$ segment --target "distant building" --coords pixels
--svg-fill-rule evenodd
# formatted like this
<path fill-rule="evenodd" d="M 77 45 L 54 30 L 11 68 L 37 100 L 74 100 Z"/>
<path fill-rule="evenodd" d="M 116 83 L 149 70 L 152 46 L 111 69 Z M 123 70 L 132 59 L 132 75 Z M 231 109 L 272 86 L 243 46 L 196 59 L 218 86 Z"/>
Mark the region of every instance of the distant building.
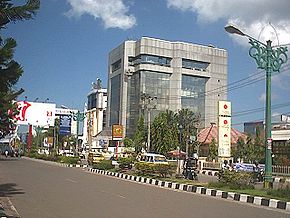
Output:
<path fill-rule="evenodd" d="M 106 120 L 107 98 L 107 89 L 103 89 L 101 86 L 101 82 L 98 78 L 97 83 L 92 83 L 92 88 L 90 92 L 88 93 L 87 98 L 88 99 L 86 115 L 86 135 L 87 139 L 86 141 L 90 150 L 93 148 L 96 148 L 100 146 L 104 146 L 104 142 L 97 139 L 96 137 L 103 129 L 106 125 Z"/>
<path fill-rule="evenodd" d="M 158 113 L 168 109 L 176 112 L 183 108 L 188 108 L 201 116 L 201 127 L 207 126 L 212 122 L 217 122 L 218 100 L 227 100 L 227 93 L 225 88 L 227 84 L 227 50 L 216 48 L 211 45 L 207 46 L 175 41 L 169 41 L 146 37 L 143 37 L 139 40 L 135 41 L 129 40 L 124 42 L 116 48 L 111 51 L 109 55 L 108 86 L 108 108 L 107 127 L 112 126 L 114 124 L 123 124 L 126 135 L 130 135 L 134 133 L 136 129 L 137 120 L 146 107 L 151 109 L 151 121 Z M 149 113 L 145 114 L 145 121 L 147 122 Z M 148 101 L 144 104 L 144 96 Z"/>
<path fill-rule="evenodd" d="M 282 118 L 280 122 L 272 123 L 272 132 L 271 130 L 272 138 L 273 142 L 272 151 L 274 155 L 288 157 L 289 161 L 290 159 L 290 119 L 284 119 L 285 117 L 281 116 L 281 118 Z M 263 121 L 258 121 L 260 122 L 250 122 L 244 123 L 244 132 L 245 132 L 253 136 L 257 135 L 257 131 L 261 132 L 260 133 L 260 137 L 264 140 L 265 132 L 264 134 L 265 128 L 265 126 Z"/>
<path fill-rule="evenodd" d="M 262 121 L 258 121 L 256 122 L 248 122 L 244 123 L 244 132 L 248 134 L 249 135 L 255 136 L 259 130 L 260 134 L 261 133 L 264 131 L 264 122 Z"/>

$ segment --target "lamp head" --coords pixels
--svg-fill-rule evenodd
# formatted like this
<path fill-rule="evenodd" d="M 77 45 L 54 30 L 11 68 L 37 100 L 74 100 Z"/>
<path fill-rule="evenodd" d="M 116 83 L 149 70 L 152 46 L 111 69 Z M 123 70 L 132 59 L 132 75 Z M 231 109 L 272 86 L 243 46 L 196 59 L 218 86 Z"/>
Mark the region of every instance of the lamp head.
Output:
<path fill-rule="evenodd" d="M 226 28 L 225 29 L 228 33 L 241 35 L 242 36 L 246 36 L 246 34 L 245 34 L 240 30 L 232 25 L 228 25 L 224 27 Z"/>

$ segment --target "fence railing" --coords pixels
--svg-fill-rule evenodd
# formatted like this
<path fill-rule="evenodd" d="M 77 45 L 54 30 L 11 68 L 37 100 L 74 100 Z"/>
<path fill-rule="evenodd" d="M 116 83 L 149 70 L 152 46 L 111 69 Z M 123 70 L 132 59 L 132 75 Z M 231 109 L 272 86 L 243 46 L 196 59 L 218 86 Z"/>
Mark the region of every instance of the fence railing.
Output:
<path fill-rule="evenodd" d="M 220 170 L 221 168 L 221 163 L 217 162 L 203 162 L 203 164 L 202 169 L 207 170 Z"/>
<path fill-rule="evenodd" d="M 290 166 L 286 166 L 274 165 L 272 167 L 272 171 L 273 175 L 290 176 Z M 201 169 L 206 170 L 210 170 L 217 171 L 221 169 L 221 166 L 222 164 L 218 162 L 203 162 L 201 168 Z"/>
<path fill-rule="evenodd" d="M 290 176 L 290 166 L 283 166 L 276 165 L 272 166 L 272 171 L 273 175 L 284 175 L 288 176 L 286 175 Z"/>

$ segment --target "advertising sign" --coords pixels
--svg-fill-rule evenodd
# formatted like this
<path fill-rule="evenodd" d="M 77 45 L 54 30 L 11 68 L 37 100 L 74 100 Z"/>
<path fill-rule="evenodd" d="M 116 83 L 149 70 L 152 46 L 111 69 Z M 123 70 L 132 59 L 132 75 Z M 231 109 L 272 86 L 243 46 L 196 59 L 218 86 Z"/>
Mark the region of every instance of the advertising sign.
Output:
<path fill-rule="evenodd" d="M 221 117 L 220 115 L 219 119 L 218 132 L 218 156 L 221 157 L 230 157 L 231 155 L 231 117 Z"/>
<path fill-rule="evenodd" d="M 231 102 L 227 101 L 219 101 L 218 106 L 219 106 L 218 115 L 219 116 L 231 116 Z"/>
<path fill-rule="evenodd" d="M 113 140 L 121 140 L 123 137 L 123 126 L 121 125 L 116 124 L 112 125 L 112 136 Z"/>
<path fill-rule="evenodd" d="M 17 102 L 18 106 L 19 114 L 14 118 L 17 120 L 17 124 L 20 125 L 26 125 L 45 126 L 54 126 L 55 116 L 55 109 L 56 105 L 51 103 L 41 103 L 35 102 L 19 101 L 21 102 Z"/>
<path fill-rule="evenodd" d="M 71 116 L 69 115 L 60 115 L 59 117 L 60 121 L 60 125 L 59 134 L 62 135 L 67 135 L 71 134 Z"/>

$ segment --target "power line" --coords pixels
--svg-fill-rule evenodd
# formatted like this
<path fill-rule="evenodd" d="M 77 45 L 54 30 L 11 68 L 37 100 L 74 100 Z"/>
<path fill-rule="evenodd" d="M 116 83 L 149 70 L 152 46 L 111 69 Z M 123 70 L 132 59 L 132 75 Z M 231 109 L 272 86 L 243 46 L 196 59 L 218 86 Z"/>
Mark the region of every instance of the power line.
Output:
<path fill-rule="evenodd" d="M 255 122 L 259 122 L 264 120 L 264 117 L 253 121 L 248 121 L 237 123 L 233 123 L 232 126 L 243 125 L 244 123 L 253 122 L 254 123 Z M 273 117 L 281 116 L 279 115 L 281 114 L 272 116 Z M 285 114 L 289 114 L 290 112 L 289 110 L 289 112 L 285 112 Z"/>

